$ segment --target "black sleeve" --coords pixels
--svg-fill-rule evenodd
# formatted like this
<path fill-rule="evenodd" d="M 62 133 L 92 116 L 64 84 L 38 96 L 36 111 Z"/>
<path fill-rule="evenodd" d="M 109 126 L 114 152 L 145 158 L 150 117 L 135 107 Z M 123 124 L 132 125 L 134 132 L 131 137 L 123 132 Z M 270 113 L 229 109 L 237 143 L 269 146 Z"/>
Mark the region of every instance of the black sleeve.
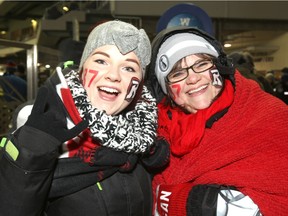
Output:
<path fill-rule="evenodd" d="M 0 201 L 0 211 L 1 215 L 18 216 L 37 216 L 41 215 L 45 206 L 48 193 L 50 188 L 53 175 L 53 171 L 58 157 L 58 149 L 59 141 L 47 134 L 31 127 L 23 126 L 8 138 L 3 138 L 1 142 L 0 153 Z"/>

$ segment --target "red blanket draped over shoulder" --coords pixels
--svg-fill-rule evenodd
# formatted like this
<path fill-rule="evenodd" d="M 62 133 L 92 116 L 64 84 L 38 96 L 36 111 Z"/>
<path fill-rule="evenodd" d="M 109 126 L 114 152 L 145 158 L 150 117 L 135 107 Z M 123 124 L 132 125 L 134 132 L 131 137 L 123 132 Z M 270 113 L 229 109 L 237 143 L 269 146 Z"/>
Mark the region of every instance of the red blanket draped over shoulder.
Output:
<path fill-rule="evenodd" d="M 155 176 L 153 182 L 154 192 L 158 184 L 172 184 L 172 185 L 190 182 L 194 185 L 201 184 L 215 184 L 236 186 L 241 192 L 249 196 L 258 206 L 265 216 L 288 215 L 288 107 L 283 102 L 269 94 L 264 92 L 258 87 L 255 81 L 244 79 L 237 71 L 236 76 L 236 88 L 233 103 L 226 114 L 213 124 L 212 128 L 205 128 L 204 134 L 200 142 L 190 151 L 182 156 L 171 155 L 170 164 L 163 172 Z M 162 133 L 169 141 L 169 134 Z M 159 126 L 165 126 L 163 122 L 159 121 Z M 197 128 L 197 123 L 192 125 Z"/>

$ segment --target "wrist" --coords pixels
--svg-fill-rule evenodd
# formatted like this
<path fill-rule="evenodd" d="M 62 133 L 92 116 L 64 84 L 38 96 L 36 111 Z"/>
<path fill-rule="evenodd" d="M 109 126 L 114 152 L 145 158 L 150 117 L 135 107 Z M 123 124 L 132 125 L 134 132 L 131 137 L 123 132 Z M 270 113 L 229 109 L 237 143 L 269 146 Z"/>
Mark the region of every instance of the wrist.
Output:
<path fill-rule="evenodd" d="M 189 193 L 193 185 L 190 183 L 183 183 L 185 184 L 171 185 L 160 185 L 157 197 L 157 208 L 159 215 L 163 216 L 174 215 L 186 215 L 186 205 Z"/>

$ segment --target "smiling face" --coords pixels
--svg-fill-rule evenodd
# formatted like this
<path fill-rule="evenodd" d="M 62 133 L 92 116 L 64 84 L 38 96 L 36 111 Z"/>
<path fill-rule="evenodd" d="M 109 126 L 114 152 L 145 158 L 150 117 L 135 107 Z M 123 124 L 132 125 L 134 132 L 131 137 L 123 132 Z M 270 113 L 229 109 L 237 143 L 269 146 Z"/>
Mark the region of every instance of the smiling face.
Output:
<path fill-rule="evenodd" d="M 217 69 L 214 67 L 212 68 L 200 73 L 196 73 L 191 69 L 188 70 L 189 74 L 187 78 L 177 83 L 167 84 L 169 93 L 175 103 L 180 106 L 185 110 L 190 113 L 195 113 L 199 110 L 208 108 L 221 90 L 222 86 L 222 80 L 220 75 Z M 186 68 L 204 59 L 198 55 L 189 55 L 181 60 L 173 69 L 172 72 L 181 68 Z"/>
<path fill-rule="evenodd" d="M 139 60 L 135 53 L 131 52 L 125 55 L 121 54 L 115 45 L 105 45 L 94 50 L 90 56 L 87 59 L 83 65 L 83 70 L 82 75 L 83 85 L 93 106 L 100 110 L 105 110 L 110 115 L 115 115 L 124 110 L 130 103 L 136 94 L 137 90 L 142 79 L 142 72 Z"/>

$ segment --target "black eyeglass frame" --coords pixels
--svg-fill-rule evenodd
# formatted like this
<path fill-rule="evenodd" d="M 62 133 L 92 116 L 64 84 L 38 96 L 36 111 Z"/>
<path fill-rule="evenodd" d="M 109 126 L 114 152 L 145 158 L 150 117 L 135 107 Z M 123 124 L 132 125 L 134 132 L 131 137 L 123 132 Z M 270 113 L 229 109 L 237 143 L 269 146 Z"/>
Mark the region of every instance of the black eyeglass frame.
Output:
<path fill-rule="evenodd" d="M 165 79 L 168 84 L 171 84 L 183 81 L 184 80 L 189 76 L 189 70 L 190 68 L 193 72 L 198 73 L 202 73 L 214 67 L 215 65 L 215 61 L 217 60 L 213 58 L 211 59 L 204 59 L 195 63 L 192 65 L 188 67 L 180 69 L 182 70 L 186 70 L 186 75 L 185 77 L 180 79 L 181 80 L 173 81 L 174 82 L 169 81 L 168 76 L 169 78 L 169 75 L 172 71 L 167 75 Z M 193 67 L 198 64 L 202 62 L 205 62 L 203 61 L 208 61 L 212 63 L 211 67 L 207 68 L 204 70 L 198 71 L 196 72 Z M 180 71 L 179 69 L 178 71 Z"/>

